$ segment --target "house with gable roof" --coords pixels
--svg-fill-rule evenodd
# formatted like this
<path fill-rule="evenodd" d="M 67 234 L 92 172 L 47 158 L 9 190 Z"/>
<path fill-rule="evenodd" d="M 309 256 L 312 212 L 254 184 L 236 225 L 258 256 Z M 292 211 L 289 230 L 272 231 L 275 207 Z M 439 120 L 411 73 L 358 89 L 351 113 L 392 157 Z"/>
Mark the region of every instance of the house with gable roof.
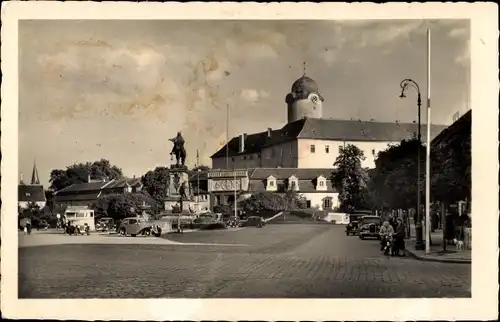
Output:
<path fill-rule="evenodd" d="M 40 183 L 36 162 L 34 162 L 30 184 L 26 184 L 23 182 L 22 173 L 21 176 L 21 181 L 18 186 L 18 202 L 19 206 L 23 209 L 27 209 L 31 204 L 36 205 L 41 209 L 45 207 L 46 203 L 46 198 L 44 188 Z"/>
<path fill-rule="evenodd" d="M 91 180 L 89 176 L 87 182 L 83 183 L 73 184 L 56 192 L 54 198 L 57 206 L 89 206 L 96 201 L 102 195 L 118 193 L 131 193 L 140 192 L 143 186 L 140 178 L 124 178 L 109 180 Z"/>

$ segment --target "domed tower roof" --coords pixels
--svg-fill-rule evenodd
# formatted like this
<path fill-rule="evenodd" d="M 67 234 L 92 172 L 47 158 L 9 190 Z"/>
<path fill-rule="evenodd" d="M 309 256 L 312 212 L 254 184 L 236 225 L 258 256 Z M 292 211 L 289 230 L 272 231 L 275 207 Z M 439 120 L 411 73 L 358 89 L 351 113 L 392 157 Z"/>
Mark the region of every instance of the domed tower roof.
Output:
<path fill-rule="evenodd" d="M 311 78 L 305 75 L 302 76 L 293 83 L 291 90 L 292 93 L 318 93 L 319 89 L 317 83 Z"/>

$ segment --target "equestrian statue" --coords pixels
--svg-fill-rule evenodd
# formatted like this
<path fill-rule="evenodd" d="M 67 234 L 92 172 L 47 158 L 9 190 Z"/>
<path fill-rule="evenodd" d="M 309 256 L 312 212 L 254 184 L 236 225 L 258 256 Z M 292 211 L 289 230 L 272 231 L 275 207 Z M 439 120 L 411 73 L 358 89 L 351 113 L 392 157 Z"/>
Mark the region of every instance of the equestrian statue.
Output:
<path fill-rule="evenodd" d="M 173 160 L 173 156 L 175 155 L 176 159 L 176 165 L 178 166 L 182 164 L 183 167 L 185 165 L 186 153 L 184 146 L 185 141 L 181 134 L 181 132 L 178 132 L 176 137 L 168 140 L 173 142 L 174 145 L 170 154 L 171 156 L 171 160 Z"/>

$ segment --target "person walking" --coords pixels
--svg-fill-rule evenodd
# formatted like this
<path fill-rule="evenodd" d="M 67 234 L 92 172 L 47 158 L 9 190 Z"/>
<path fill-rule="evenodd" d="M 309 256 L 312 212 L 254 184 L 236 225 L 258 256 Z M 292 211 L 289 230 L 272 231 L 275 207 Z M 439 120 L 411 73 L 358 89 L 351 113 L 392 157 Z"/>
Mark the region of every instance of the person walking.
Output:
<path fill-rule="evenodd" d="M 394 236 L 395 238 L 395 246 L 394 253 L 398 256 L 405 256 L 405 243 L 404 239 L 406 235 L 406 233 L 404 225 L 402 218 L 398 217 L 396 221 L 397 222 Z M 403 254 L 400 254 L 401 249 L 403 252 Z"/>

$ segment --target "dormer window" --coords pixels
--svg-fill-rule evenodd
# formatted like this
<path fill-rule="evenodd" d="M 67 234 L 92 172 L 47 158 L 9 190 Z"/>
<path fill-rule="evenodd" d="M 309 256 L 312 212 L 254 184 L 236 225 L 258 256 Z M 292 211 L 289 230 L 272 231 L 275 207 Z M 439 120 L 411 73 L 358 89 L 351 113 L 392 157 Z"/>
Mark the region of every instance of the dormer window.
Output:
<path fill-rule="evenodd" d="M 292 175 L 288 180 L 288 186 L 289 190 L 296 191 L 298 191 L 299 190 L 298 179 L 296 176 Z"/>
<path fill-rule="evenodd" d="M 266 190 L 269 191 L 276 191 L 277 189 L 276 178 L 272 176 L 269 176 L 266 181 Z"/>
<path fill-rule="evenodd" d="M 323 175 L 320 175 L 316 180 L 316 190 L 318 190 L 322 191 L 327 190 L 326 179 Z"/>

